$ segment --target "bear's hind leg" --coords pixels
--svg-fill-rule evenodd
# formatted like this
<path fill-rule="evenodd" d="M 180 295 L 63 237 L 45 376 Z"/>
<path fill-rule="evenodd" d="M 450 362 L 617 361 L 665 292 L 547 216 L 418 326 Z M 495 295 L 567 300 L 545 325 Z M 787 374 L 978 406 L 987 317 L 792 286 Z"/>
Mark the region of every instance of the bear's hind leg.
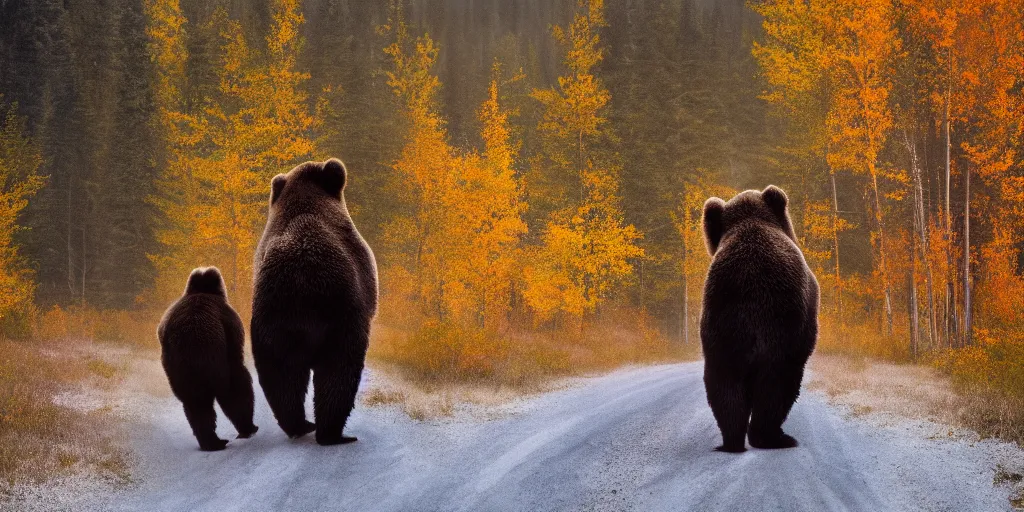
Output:
<path fill-rule="evenodd" d="M 706 360 L 704 379 L 708 401 L 720 430 L 723 438 L 723 445 L 716 447 L 717 451 L 733 453 L 740 453 L 746 451 L 745 442 L 746 432 L 751 410 L 742 377 L 734 369 L 730 369 L 721 365 L 711 365 Z"/>
<path fill-rule="evenodd" d="M 257 371 L 260 384 L 263 389 L 269 405 L 282 430 L 291 438 L 299 438 L 315 430 L 315 424 L 306 420 L 304 406 L 305 399 L 309 382 L 309 368 L 298 364 L 293 358 L 279 358 L 260 364 L 257 357 Z"/>
<path fill-rule="evenodd" d="M 761 369 L 756 378 L 752 390 L 752 413 L 748 435 L 751 447 L 763 449 L 775 449 L 790 448 L 798 446 L 797 440 L 783 431 L 782 426 L 799 394 L 803 371 L 802 365 L 793 367 L 795 365 L 775 365 Z"/>
<path fill-rule="evenodd" d="M 323 446 L 349 443 L 357 441 L 356 437 L 344 436 L 344 428 L 354 406 L 364 364 L 365 352 L 365 344 L 361 350 L 358 346 L 346 346 L 335 350 L 314 367 L 314 412 L 316 423 L 316 441 Z"/>
<path fill-rule="evenodd" d="M 219 438 L 216 433 L 216 413 L 214 407 L 214 399 L 212 395 L 201 398 L 194 398 L 183 402 L 184 412 L 202 451 L 217 451 L 225 449 L 228 441 Z"/>
<path fill-rule="evenodd" d="M 239 439 L 248 438 L 257 432 L 259 428 L 253 423 L 254 409 L 254 394 L 251 377 L 243 364 L 232 368 L 226 389 L 218 393 L 217 400 L 225 414 L 235 427 L 238 434 Z"/>

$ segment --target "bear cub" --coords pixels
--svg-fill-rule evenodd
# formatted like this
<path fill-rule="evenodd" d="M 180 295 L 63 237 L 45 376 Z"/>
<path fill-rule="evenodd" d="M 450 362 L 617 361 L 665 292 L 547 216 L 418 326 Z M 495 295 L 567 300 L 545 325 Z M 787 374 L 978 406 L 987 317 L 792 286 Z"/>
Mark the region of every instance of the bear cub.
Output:
<path fill-rule="evenodd" d="M 804 367 L 815 346 L 818 327 L 819 290 L 818 284 L 797 244 L 787 208 L 788 198 L 781 189 L 770 185 L 761 192 L 750 190 L 740 193 L 727 202 L 713 196 L 704 204 L 703 225 L 706 244 L 712 259 L 705 286 L 700 330 L 705 362 L 704 379 L 708 400 L 724 441 L 716 450 L 727 452 L 744 452 L 746 437 L 752 447 L 766 449 L 796 447 L 797 441 L 782 431 L 782 426 L 799 394 Z"/>
<path fill-rule="evenodd" d="M 162 363 L 174 395 L 182 402 L 186 417 L 203 452 L 223 450 L 229 441 L 218 438 L 215 431 L 216 423 L 215 400 L 235 427 L 239 438 L 250 438 L 259 428 L 253 423 L 254 407 L 254 394 L 251 377 L 245 366 L 243 353 L 244 333 L 242 321 L 228 303 L 222 276 L 216 267 L 194 269 L 189 277 L 184 294 L 165 313 L 158 327 L 158 335 L 162 352 Z"/>
<path fill-rule="evenodd" d="M 251 333 L 254 360 L 259 380 L 271 408 L 280 426 L 289 437 L 297 438 L 315 430 L 318 445 L 333 445 L 354 442 L 356 438 L 343 435 L 345 424 L 354 406 L 368 347 L 371 322 L 376 313 L 378 297 L 377 272 L 374 256 L 351 220 L 343 193 L 348 173 L 341 161 L 333 158 L 324 162 L 308 162 L 272 179 L 269 211 L 265 230 L 256 250 L 254 265 L 255 273 Z M 306 420 L 304 404 L 311 373 L 313 381 L 313 403 L 315 424 Z"/>

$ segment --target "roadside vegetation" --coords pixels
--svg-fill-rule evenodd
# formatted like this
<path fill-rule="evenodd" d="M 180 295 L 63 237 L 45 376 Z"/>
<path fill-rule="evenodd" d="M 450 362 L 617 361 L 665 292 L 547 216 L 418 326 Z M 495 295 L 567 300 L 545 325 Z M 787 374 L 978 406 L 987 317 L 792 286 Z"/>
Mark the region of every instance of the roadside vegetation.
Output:
<path fill-rule="evenodd" d="M 66 340 L 34 341 L 5 341 L 0 341 L 0 460 L 0 494 L 18 483 L 37 483 L 61 474 L 86 471 L 116 482 L 127 482 L 130 477 L 130 453 L 124 446 L 122 425 L 102 409 L 81 408 L 73 400 L 85 385 L 106 390 L 118 385 L 122 369 L 97 355 L 88 347 L 89 342 L 79 341 L 77 347 L 69 347 Z"/>

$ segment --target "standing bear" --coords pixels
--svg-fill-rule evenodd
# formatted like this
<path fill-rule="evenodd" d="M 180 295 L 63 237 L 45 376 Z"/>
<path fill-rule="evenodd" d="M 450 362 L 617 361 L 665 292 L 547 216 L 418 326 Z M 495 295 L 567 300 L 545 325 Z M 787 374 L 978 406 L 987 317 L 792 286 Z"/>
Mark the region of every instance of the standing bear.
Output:
<path fill-rule="evenodd" d="M 354 405 L 368 347 L 371 321 L 376 312 L 378 299 L 377 274 L 374 256 L 351 220 L 343 194 L 347 176 L 343 163 L 336 158 L 322 162 L 308 162 L 272 179 L 268 220 L 255 254 L 255 274 L 251 332 L 254 360 L 260 383 L 278 423 L 289 437 L 297 438 L 315 430 L 317 444 L 332 445 L 353 442 L 356 438 L 343 435 L 344 427 Z M 315 425 L 306 420 L 304 405 L 311 370 L 313 374 Z"/>
<path fill-rule="evenodd" d="M 162 363 L 174 394 L 183 404 L 185 414 L 202 451 L 223 450 L 229 441 L 218 438 L 215 431 L 216 423 L 215 400 L 235 427 L 239 438 L 249 438 L 259 429 L 253 424 L 254 394 L 251 377 L 244 365 L 243 347 L 244 333 L 242 321 L 228 303 L 222 276 L 216 267 L 194 269 L 188 279 L 184 295 L 165 312 L 157 331 L 162 353 Z"/>
<path fill-rule="evenodd" d="M 727 452 L 745 452 L 745 435 L 753 448 L 795 448 L 797 441 L 782 431 L 782 425 L 799 394 L 804 367 L 815 346 L 818 324 L 819 291 L 817 282 L 797 245 L 787 209 L 788 198 L 781 189 L 770 185 L 761 192 L 751 190 L 740 193 L 727 202 L 713 196 L 704 205 L 703 224 L 706 244 L 712 259 L 705 285 L 700 329 L 705 362 L 704 379 L 708 401 L 723 437 L 723 443 L 717 450 Z"/>

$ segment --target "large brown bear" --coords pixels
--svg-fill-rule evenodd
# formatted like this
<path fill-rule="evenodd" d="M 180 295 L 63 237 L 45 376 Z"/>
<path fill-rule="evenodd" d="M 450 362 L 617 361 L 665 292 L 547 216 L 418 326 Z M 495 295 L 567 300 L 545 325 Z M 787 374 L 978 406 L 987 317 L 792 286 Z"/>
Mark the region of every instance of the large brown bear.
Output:
<path fill-rule="evenodd" d="M 239 438 L 249 438 L 259 429 L 253 424 L 254 394 L 251 377 L 244 365 L 243 347 L 244 333 L 242 321 L 228 303 L 222 277 L 216 267 L 194 269 L 188 279 L 184 295 L 167 310 L 157 329 L 162 351 L 162 363 L 174 394 L 183 404 L 185 414 L 202 451 L 223 450 L 229 441 L 218 438 L 215 431 L 216 423 L 215 400 L 235 427 Z"/>
<path fill-rule="evenodd" d="M 269 404 L 281 428 L 293 439 L 316 430 L 316 441 L 323 446 L 352 442 L 357 438 L 343 436 L 343 430 L 354 404 L 367 352 L 371 321 L 376 312 L 378 296 L 376 264 L 372 251 L 361 237 L 349 215 L 343 193 L 346 182 L 346 169 L 340 160 L 332 159 L 322 162 L 308 162 L 272 179 L 268 221 L 255 255 L 255 277 L 251 333 L 256 370 Z M 306 420 L 304 406 L 311 370 L 313 374 L 315 425 Z"/>
<path fill-rule="evenodd" d="M 785 448 L 798 446 L 797 440 L 783 432 L 781 427 L 799 394 L 804 367 L 815 346 L 818 324 L 819 289 L 816 280 L 797 245 L 787 209 L 787 195 L 777 187 L 769 186 L 761 192 L 751 190 L 740 193 L 727 202 L 714 197 L 705 202 L 703 222 L 707 248 L 713 258 L 706 280 L 701 321 L 701 337 L 705 361 L 704 379 L 708 401 L 723 437 L 723 444 L 715 449 L 727 452 L 745 452 L 744 437 L 748 437 L 751 446 L 758 448 Z"/>

